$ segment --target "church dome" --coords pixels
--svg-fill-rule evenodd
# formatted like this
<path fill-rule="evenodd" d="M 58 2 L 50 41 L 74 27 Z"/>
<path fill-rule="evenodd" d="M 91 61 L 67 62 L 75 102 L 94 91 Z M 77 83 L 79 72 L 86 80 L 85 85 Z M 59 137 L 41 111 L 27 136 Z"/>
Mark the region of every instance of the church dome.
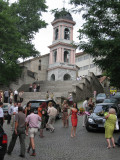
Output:
<path fill-rule="evenodd" d="M 73 20 L 73 19 L 70 13 L 68 12 L 70 11 L 66 11 L 64 7 L 61 11 L 56 11 L 54 15 L 55 17 L 54 21 L 55 20 L 60 19 L 65 19 L 74 21 Z"/>

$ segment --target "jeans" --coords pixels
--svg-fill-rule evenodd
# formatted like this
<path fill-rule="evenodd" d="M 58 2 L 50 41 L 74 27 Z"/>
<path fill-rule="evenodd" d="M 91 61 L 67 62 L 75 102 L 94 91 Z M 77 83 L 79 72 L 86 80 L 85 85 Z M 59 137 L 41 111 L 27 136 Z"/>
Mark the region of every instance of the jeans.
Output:
<path fill-rule="evenodd" d="M 11 153 L 13 150 L 18 136 L 19 136 L 20 144 L 20 155 L 26 156 L 25 155 L 25 128 L 18 128 L 17 130 L 17 134 L 15 134 L 15 131 L 13 132 L 11 141 L 10 142 L 8 149 L 8 153 Z"/>

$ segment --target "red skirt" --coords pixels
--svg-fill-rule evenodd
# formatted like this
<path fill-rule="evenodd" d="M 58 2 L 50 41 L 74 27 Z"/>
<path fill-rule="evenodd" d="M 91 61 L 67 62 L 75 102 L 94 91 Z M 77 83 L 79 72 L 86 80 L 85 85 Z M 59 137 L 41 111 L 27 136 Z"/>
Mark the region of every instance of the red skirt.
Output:
<path fill-rule="evenodd" d="M 77 126 L 78 119 L 77 118 L 73 118 L 71 117 L 72 126 L 74 127 L 78 127 Z"/>

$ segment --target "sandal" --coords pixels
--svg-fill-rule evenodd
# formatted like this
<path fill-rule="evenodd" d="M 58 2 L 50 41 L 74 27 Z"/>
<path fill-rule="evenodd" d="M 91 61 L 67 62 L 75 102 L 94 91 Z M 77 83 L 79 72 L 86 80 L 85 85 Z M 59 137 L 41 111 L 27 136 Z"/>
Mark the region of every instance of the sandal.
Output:
<path fill-rule="evenodd" d="M 111 147 L 112 146 L 108 146 L 107 149 L 110 149 Z"/>

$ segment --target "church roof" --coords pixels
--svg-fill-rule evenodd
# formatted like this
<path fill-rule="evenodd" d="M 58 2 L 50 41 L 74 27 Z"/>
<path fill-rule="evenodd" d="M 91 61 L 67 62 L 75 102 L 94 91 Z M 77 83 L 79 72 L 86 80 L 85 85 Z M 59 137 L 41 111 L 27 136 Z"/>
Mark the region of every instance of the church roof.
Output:
<path fill-rule="evenodd" d="M 65 19 L 73 21 L 73 19 L 70 13 L 69 14 L 69 10 L 68 12 L 64 7 L 61 11 L 56 11 L 54 15 L 55 17 L 54 21 L 55 20 L 60 19 Z"/>

